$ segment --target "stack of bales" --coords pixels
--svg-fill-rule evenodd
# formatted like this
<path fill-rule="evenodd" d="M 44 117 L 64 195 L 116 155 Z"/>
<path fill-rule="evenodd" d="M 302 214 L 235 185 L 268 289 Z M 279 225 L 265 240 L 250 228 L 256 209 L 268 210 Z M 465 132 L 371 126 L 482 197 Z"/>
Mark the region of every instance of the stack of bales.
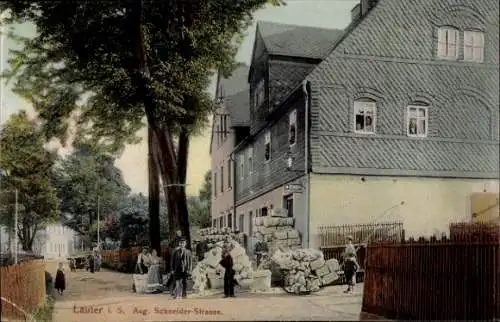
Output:
<path fill-rule="evenodd" d="M 222 249 L 226 240 L 232 244 L 231 256 L 234 264 L 235 278 L 241 286 L 248 286 L 252 284 L 253 271 L 251 267 L 251 263 L 243 247 L 233 238 L 234 234 L 227 230 L 222 231 L 218 230 L 211 230 L 211 234 L 205 231 L 201 238 L 207 239 L 209 251 L 205 253 L 204 259 L 200 262 L 198 262 L 192 273 L 195 291 L 202 293 L 208 288 L 215 289 L 223 288 L 223 282 L 224 270 L 219 264 L 222 254 Z"/>
<path fill-rule="evenodd" d="M 254 237 L 263 239 L 267 244 L 271 255 L 277 248 L 292 249 L 296 249 L 300 248 L 301 242 L 300 235 L 298 231 L 294 229 L 294 218 L 287 217 L 287 211 L 276 209 L 270 216 L 262 217 L 258 217 L 254 219 Z"/>
<path fill-rule="evenodd" d="M 336 259 L 332 259 L 325 261 L 321 251 L 313 249 L 286 250 L 278 249 L 274 253 L 271 259 L 272 262 L 277 265 L 282 272 L 284 281 L 284 287 L 287 292 L 298 294 L 308 292 L 315 292 L 319 291 L 321 287 L 333 284 L 339 277 L 337 273 L 340 269 L 339 263 Z"/>

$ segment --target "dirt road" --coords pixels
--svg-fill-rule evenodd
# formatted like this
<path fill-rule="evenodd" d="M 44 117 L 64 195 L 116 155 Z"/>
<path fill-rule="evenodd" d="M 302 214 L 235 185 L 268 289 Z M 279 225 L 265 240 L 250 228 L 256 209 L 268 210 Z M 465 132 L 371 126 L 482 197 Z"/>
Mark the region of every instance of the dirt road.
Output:
<path fill-rule="evenodd" d="M 360 320 L 361 294 L 362 284 L 358 289 L 358 293 L 351 295 L 345 295 L 340 287 L 332 287 L 323 289 L 319 292 L 309 296 L 274 295 L 252 294 L 237 294 L 236 298 L 224 299 L 219 296 L 208 298 L 195 298 L 191 296 L 184 300 L 173 300 L 166 294 L 147 295 L 131 293 L 131 275 L 108 271 L 104 270 L 94 274 L 81 270 L 77 272 L 70 272 L 66 269 L 67 289 L 63 296 L 56 296 L 56 301 L 53 318 L 54 322 L 65 322 L 90 321 L 94 322 L 109 321 L 179 321 L 194 320 L 198 321 L 207 320 L 211 321 L 300 320 L 310 321 L 315 320 Z M 48 263 L 50 273 L 55 274 L 57 263 Z M 372 317 L 363 316 L 363 319 Z"/>

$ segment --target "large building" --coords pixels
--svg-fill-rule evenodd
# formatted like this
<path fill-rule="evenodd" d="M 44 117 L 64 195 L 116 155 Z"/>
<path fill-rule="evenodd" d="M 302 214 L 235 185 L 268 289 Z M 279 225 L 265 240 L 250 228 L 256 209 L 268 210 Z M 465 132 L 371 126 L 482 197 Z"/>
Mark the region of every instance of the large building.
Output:
<path fill-rule="evenodd" d="M 211 209 L 212 225 L 219 228 L 226 227 L 236 228 L 239 224 L 234 211 L 234 165 L 233 150 L 249 133 L 249 98 L 247 77 L 248 75 L 248 66 L 242 64 L 227 78 L 219 77 L 217 82 L 216 99 L 218 106 L 213 116 L 211 143 L 210 147 L 212 182 L 212 198 Z"/>
<path fill-rule="evenodd" d="M 240 218 L 264 216 L 277 209 L 285 209 L 295 218 L 296 228 L 301 232 L 304 246 L 317 247 L 319 243 L 319 228 L 323 226 L 373 222 L 392 207 L 397 207 L 407 235 L 418 236 L 446 230 L 450 222 L 471 220 L 471 195 L 484 192 L 499 193 L 499 4 L 497 0 L 363 0 L 352 9 L 352 22 L 343 30 L 331 30 L 266 23 L 258 23 L 248 80 L 250 85 L 250 135 L 235 148 L 234 185 L 235 214 Z"/>
<path fill-rule="evenodd" d="M 78 244 L 77 234 L 69 228 L 59 223 L 55 223 L 47 226 L 47 227 L 38 231 L 33 240 L 32 250 L 34 254 L 40 255 L 47 259 L 61 259 L 66 258 L 79 246 Z M 1 252 L 6 253 L 10 252 L 9 247 L 14 247 L 14 242 L 12 237 L 4 227 L 0 227 Z M 22 252 L 22 246 L 19 240 L 18 251 Z"/>

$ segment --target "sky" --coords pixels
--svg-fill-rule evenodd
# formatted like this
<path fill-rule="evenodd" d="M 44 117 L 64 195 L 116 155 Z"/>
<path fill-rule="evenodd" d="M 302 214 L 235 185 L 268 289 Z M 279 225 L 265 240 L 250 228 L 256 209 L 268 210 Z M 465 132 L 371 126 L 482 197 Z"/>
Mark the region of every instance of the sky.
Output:
<path fill-rule="evenodd" d="M 350 22 L 350 11 L 359 0 L 286 0 L 287 6 L 273 7 L 269 6 L 256 12 L 254 16 L 254 24 L 248 29 L 243 43 L 237 55 L 236 59 L 249 65 L 251 57 L 255 34 L 255 25 L 259 20 L 290 24 L 327 28 L 343 29 Z M 122 170 L 124 180 L 131 188 L 133 192 L 147 194 L 148 189 L 146 129 L 139 134 L 144 138 L 140 144 L 127 146 L 123 154 L 116 162 L 116 166 Z M 202 134 L 192 139 L 189 152 L 187 182 L 187 194 L 196 195 L 202 186 L 204 175 L 210 168 L 210 159 L 209 150 L 211 129 L 209 125 Z M 29 103 L 12 93 L 10 86 L 6 84 L 0 92 L 2 104 L 1 122 L 3 123 L 9 115 L 21 110 L 33 111 Z M 0 69 L 8 69 L 9 50 L 16 49 L 16 45 L 8 39 L 4 39 L 0 49 L 0 61 L 2 65 Z M 15 25 L 16 33 L 26 36 L 34 36 L 36 30 L 31 24 Z M 215 83 L 208 90 L 214 93 Z"/>

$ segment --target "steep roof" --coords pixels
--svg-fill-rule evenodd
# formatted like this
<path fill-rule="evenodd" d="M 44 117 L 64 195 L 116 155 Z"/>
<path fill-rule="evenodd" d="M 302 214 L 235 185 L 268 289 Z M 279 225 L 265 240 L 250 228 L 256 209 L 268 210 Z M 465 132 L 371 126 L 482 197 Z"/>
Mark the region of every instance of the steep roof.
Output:
<path fill-rule="evenodd" d="M 321 59 L 330 53 L 338 39 L 343 35 L 344 31 L 336 29 L 329 29 L 313 27 L 284 24 L 265 21 L 258 21 L 257 27 L 263 39 L 268 54 L 315 59 Z"/>
<path fill-rule="evenodd" d="M 222 92 L 222 97 L 228 97 L 237 94 L 244 90 L 248 89 L 249 85 L 248 84 L 248 76 L 249 68 L 246 64 L 242 64 L 235 69 L 229 77 L 225 78 L 219 78 L 218 85 Z"/>
<path fill-rule="evenodd" d="M 229 114 L 232 127 L 243 126 L 249 126 L 250 118 L 249 103 L 250 105 L 249 94 L 249 90 L 247 89 L 234 95 L 227 97 L 225 101 L 225 104 Z"/>

